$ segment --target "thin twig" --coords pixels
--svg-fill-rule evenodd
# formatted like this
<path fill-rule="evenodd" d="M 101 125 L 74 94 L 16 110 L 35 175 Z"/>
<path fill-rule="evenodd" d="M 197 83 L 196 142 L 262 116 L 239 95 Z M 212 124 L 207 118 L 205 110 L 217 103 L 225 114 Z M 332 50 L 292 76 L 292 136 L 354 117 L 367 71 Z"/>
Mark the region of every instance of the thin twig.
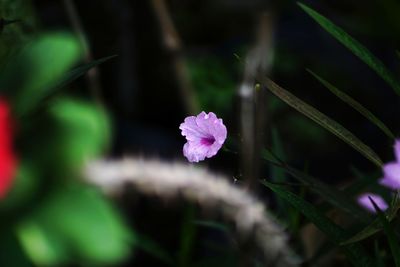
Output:
<path fill-rule="evenodd" d="M 152 0 L 151 2 L 156 16 L 159 22 L 159 25 L 162 37 L 163 45 L 166 50 L 171 56 L 174 69 L 179 89 L 185 105 L 186 112 L 189 114 L 197 114 L 199 111 L 199 105 L 196 99 L 196 95 L 193 87 L 190 81 L 188 72 L 184 57 L 182 51 L 182 43 L 180 39 L 179 35 L 175 27 L 172 19 L 169 13 L 165 0 Z"/>
<path fill-rule="evenodd" d="M 287 243 L 286 234 L 276 221 L 266 210 L 263 203 L 254 198 L 249 192 L 228 182 L 227 178 L 193 166 L 179 163 L 165 163 L 155 160 L 147 160 L 131 158 L 118 161 L 101 161 L 90 163 L 84 175 L 89 182 L 95 184 L 111 195 L 123 192 L 126 185 L 134 186 L 137 191 L 146 195 L 156 196 L 166 200 L 181 197 L 188 201 L 198 203 L 201 207 L 209 210 L 218 211 L 229 221 L 234 223 L 241 241 L 253 243 L 262 253 L 264 266 L 275 267 L 283 267 L 298 266 L 297 260 L 292 253 Z"/>
<path fill-rule="evenodd" d="M 238 90 L 241 101 L 240 124 L 240 130 L 242 143 L 241 152 L 241 170 L 246 180 L 247 187 L 252 188 L 256 185 L 259 168 L 259 161 L 262 144 L 262 138 L 265 125 L 265 97 L 262 90 L 255 91 L 255 78 L 258 73 L 268 73 L 271 69 L 273 54 L 273 26 L 271 16 L 263 13 L 260 18 L 258 25 L 256 36 L 256 44 L 246 57 L 243 81 Z"/>
<path fill-rule="evenodd" d="M 85 63 L 88 63 L 94 60 L 90 49 L 90 45 L 82 24 L 81 20 L 78 13 L 77 9 L 73 0 L 63 0 L 64 5 L 69 19 L 75 33 L 76 34 L 83 49 L 84 55 L 84 59 Z M 101 106 L 105 105 L 104 104 L 101 93 L 102 91 L 99 72 L 99 67 L 95 66 L 87 72 L 86 77 L 91 93 L 96 102 Z"/>

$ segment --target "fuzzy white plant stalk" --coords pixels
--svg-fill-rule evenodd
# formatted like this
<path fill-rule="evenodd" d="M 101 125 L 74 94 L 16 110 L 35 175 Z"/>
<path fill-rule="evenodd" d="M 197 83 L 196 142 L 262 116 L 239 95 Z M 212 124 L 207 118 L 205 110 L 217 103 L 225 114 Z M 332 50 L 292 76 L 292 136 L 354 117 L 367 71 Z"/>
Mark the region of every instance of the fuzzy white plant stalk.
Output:
<path fill-rule="evenodd" d="M 299 265 L 288 245 L 286 234 L 273 217 L 266 211 L 265 206 L 248 192 L 228 182 L 227 178 L 204 169 L 181 163 L 167 163 L 156 160 L 147 160 L 134 158 L 111 161 L 98 161 L 90 163 L 86 169 L 85 178 L 91 183 L 101 188 L 108 194 L 114 194 L 120 192 L 128 183 L 143 194 L 156 196 L 163 199 L 182 197 L 188 201 L 197 203 L 202 207 L 208 209 L 217 209 L 227 219 L 233 222 L 241 238 L 253 240 L 262 253 L 265 266 L 287 267 Z"/>

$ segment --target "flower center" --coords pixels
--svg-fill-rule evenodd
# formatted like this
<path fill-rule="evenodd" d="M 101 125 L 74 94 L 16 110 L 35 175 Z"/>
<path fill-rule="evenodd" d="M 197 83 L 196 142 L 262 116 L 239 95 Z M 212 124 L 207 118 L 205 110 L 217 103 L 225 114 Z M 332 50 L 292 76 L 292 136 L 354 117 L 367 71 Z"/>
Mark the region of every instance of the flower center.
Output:
<path fill-rule="evenodd" d="M 212 136 L 208 136 L 210 137 L 203 137 L 200 142 L 203 145 L 210 146 L 215 142 L 215 138 Z"/>

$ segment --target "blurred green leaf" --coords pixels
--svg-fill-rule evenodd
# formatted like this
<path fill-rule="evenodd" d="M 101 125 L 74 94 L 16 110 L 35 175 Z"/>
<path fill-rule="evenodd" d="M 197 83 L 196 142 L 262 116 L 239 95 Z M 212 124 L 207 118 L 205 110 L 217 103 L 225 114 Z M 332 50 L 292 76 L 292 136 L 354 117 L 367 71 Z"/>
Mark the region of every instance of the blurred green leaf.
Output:
<path fill-rule="evenodd" d="M 87 73 L 90 69 L 103 63 L 106 62 L 111 59 L 117 57 L 114 55 L 110 56 L 99 59 L 86 64 L 80 66 L 70 71 L 63 75 L 60 79 L 56 81 L 54 85 L 45 92 L 40 98 L 40 100 L 44 100 L 42 101 L 48 100 L 57 93 L 57 92 Z"/>
<path fill-rule="evenodd" d="M 225 233 L 229 233 L 230 232 L 227 226 L 222 223 L 214 221 L 204 220 L 198 220 L 194 221 L 194 224 L 212 229 L 214 229 Z"/>
<path fill-rule="evenodd" d="M 174 266 L 174 261 L 167 251 L 154 241 L 146 236 L 142 234 L 136 234 L 135 242 L 135 246 L 139 249 L 140 249 L 146 252 L 156 258 L 160 260 L 165 264 L 169 265 L 170 266 Z"/>
<path fill-rule="evenodd" d="M 19 163 L 19 164 L 16 176 L 13 182 L 14 183 L 12 187 L 10 192 L 8 193 L 7 197 L 0 202 L 0 212 L 8 211 L 14 208 L 19 207 L 28 203 L 31 199 L 37 189 L 38 185 L 38 178 L 36 173 L 34 169 L 23 162 Z"/>
<path fill-rule="evenodd" d="M 337 244 L 346 239 L 347 235 L 346 231 L 337 225 L 320 212 L 311 204 L 294 194 L 288 191 L 281 186 L 275 185 L 266 181 L 262 181 L 262 183 L 269 188 L 274 192 L 287 201 L 297 209 L 310 221 L 319 229 L 333 242 Z M 353 245 L 343 246 L 342 248 L 353 265 L 362 267 L 373 266 L 372 262 L 370 258 L 361 245 L 357 244 L 351 244 Z"/>
<path fill-rule="evenodd" d="M 35 265 L 40 266 L 52 266 L 57 265 L 68 260 L 63 242 L 57 241 L 57 237 L 51 234 L 39 224 L 33 221 L 31 222 L 23 223 L 19 226 L 18 230 L 18 235 L 20 242 L 24 249 L 25 253 Z"/>
<path fill-rule="evenodd" d="M 59 146 L 55 148 L 61 156 L 61 162 L 74 169 L 79 169 L 85 161 L 99 155 L 108 145 L 110 137 L 110 124 L 107 116 L 103 110 L 92 105 L 81 101 L 63 98 L 55 100 L 50 107 L 50 111 L 58 122 L 59 134 L 56 139 Z"/>
<path fill-rule="evenodd" d="M 371 112 L 363 106 L 358 102 L 325 80 L 310 70 L 306 70 L 311 74 L 319 81 L 329 90 L 339 98 L 357 111 L 374 124 L 384 132 L 390 139 L 394 140 L 395 138 L 394 134 L 390 131 L 388 127 Z"/>
<path fill-rule="evenodd" d="M 31 110 L 42 98 L 63 76 L 79 59 L 81 55 L 81 49 L 77 40 L 74 36 L 66 33 L 52 33 L 39 36 L 24 48 L 3 71 L 0 77 L 0 87 L 10 99 L 14 111 L 17 116 L 22 115 Z"/>
<path fill-rule="evenodd" d="M 382 225 L 383 225 L 383 229 L 387 237 L 392 254 L 392 258 L 394 259 L 395 265 L 396 267 L 400 267 L 400 247 L 397 240 L 396 235 L 392 227 L 387 219 L 385 215 L 375 202 L 374 202 L 372 198 L 369 198 L 373 205 L 378 215 L 378 218 Z"/>
<path fill-rule="evenodd" d="M 75 80 L 87 73 L 90 69 L 110 60 L 116 57 L 116 55 L 112 55 L 112 56 L 105 57 L 91 62 L 80 66 L 72 70 L 67 73 L 57 81 L 51 90 L 49 90 L 49 93 L 51 93 L 66 86 Z"/>
<path fill-rule="evenodd" d="M 45 266 L 58 265 L 78 261 L 90 264 L 112 264 L 124 259 L 130 254 L 130 246 L 134 241 L 135 236 L 125 226 L 115 209 L 101 196 L 97 190 L 87 187 L 75 185 L 69 185 L 48 197 L 41 207 L 20 224 L 18 228 L 19 239 L 29 257 L 38 265 Z"/>
<path fill-rule="evenodd" d="M 297 209 L 295 209 L 289 204 L 281 198 L 276 198 L 277 204 L 279 211 L 279 216 L 283 216 L 289 223 L 289 228 L 293 230 L 297 228 L 298 223 L 300 214 Z M 276 128 L 272 128 L 271 134 L 272 140 L 272 151 L 275 156 L 282 162 L 286 161 L 286 156 L 284 151 L 282 142 L 278 131 Z M 271 181 L 275 183 L 282 183 L 287 182 L 288 178 L 285 171 L 282 167 L 278 167 L 277 164 L 272 164 L 270 172 Z M 268 155 L 267 150 L 262 150 L 262 155 Z"/>
<path fill-rule="evenodd" d="M 189 205 L 185 210 L 184 216 L 181 222 L 181 228 L 180 226 L 181 231 L 180 236 L 180 244 L 177 255 L 178 262 L 178 266 L 183 267 L 191 266 L 191 260 L 197 233 L 197 229 L 196 225 L 192 223 L 194 221 L 196 213 L 195 207 L 193 205 Z"/>
<path fill-rule="evenodd" d="M 9 61 L 18 50 L 31 39 L 34 34 L 36 34 L 36 21 L 33 10 L 31 1 L 23 0 L 0 0 L 0 17 L 9 20 L 21 20 L 20 22 L 8 25 L 0 33 L 0 71 Z"/>
<path fill-rule="evenodd" d="M 339 27 L 334 24 L 329 20 L 320 14 L 309 7 L 301 3 L 297 4 L 321 26 L 329 33 L 346 47 L 372 69 L 385 81 L 391 86 L 396 93 L 400 95 L 400 85 L 398 81 L 395 76 L 391 73 L 381 61 L 377 58 L 364 46 L 344 31 Z"/>
<path fill-rule="evenodd" d="M 231 108 L 235 92 L 236 85 L 234 78 L 231 74 L 233 72 L 228 69 L 233 67 L 230 61 L 228 65 L 217 57 L 209 56 L 204 56 L 202 57 L 188 60 L 188 66 L 189 74 L 200 103 L 202 109 L 213 111 L 219 114 L 224 114 Z"/>
<path fill-rule="evenodd" d="M 263 76 L 259 76 L 258 81 L 265 87 L 283 101 L 320 125 L 338 137 L 358 151 L 373 163 L 379 167 L 383 165 L 382 161 L 374 151 L 341 125 L 335 121 L 301 100 L 275 83 L 271 80 Z"/>
<path fill-rule="evenodd" d="M 282 143 L 278 132 L 276 128 L 272 128 L 272 135 L 271 133 L 272 139 L 272 150 L 275 156 L 276 155 L 281 161 L 286 161 Z M 284 170 L 274 165 L 273 165 L 271 169 L 271 177 L 273 182 L 277 183 L 281 183 L 287 180 Z"/>

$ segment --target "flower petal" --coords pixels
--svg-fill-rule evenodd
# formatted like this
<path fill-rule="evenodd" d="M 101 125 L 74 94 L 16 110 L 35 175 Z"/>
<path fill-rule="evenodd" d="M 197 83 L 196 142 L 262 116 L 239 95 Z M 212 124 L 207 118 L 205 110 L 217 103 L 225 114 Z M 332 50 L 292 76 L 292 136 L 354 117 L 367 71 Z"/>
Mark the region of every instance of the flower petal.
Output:
<path fill-rule="evenodd" d="M 398 163 L 399 161 L 400 163 L 400 141 L 398 138 L 395 142 L 394 147 L 395 156 Z"/>
<path fill-rule="evenodd" d="M 184 145 L 183 149 L 183 153 L 184 155 L 188 160 L 190 162 L 198 162 L 203 160 L 206 158 L 208 151 L 208 147 L 198 142 L 193 142 L 189 141 Z"/>
<path fill-rule="evenodd" d="M 184 122 L 180 124 L 179 129 L 181 130 L 181 134 L 186 137 L 187 140 L 192 141 L 199 140 L 202 138 L 206 137 L 207 135 L 205 132 L 200 129 L 196 122 L 196 118 L 195 116 L 191 116 L 186 118 L 185 118 Z"/>
<path fill-rule="evenodd" d="M 400 164 L 395 162 L 385 164 L 383 168 L 384 176 L 383 178 L 379 180 L 379 183 L 391 189 L 395 190 L 400 189 Z"/>
<path fill-rule="evenodd" d="M 206 133 L 210 135 L 214 132 L 214 121 L 219 120 L 213 112 L 209 112 L 208 114 L 203 111 L 196 117 L 196 122 L 199 128 Z"/>
<path fill-rule="evenodd" d="M 380 210 L 384 211 L 388 208 L 388 204 L 386 202 L 381 196 L 371 193 L 364 193 L 357 198 L 357 202 L 363 207 L 367 210 L 372 213 L 376 213 L 376 211 L 370 199 L 368 198 L 371 198 L 376 204 L 379 208 Z"/>

